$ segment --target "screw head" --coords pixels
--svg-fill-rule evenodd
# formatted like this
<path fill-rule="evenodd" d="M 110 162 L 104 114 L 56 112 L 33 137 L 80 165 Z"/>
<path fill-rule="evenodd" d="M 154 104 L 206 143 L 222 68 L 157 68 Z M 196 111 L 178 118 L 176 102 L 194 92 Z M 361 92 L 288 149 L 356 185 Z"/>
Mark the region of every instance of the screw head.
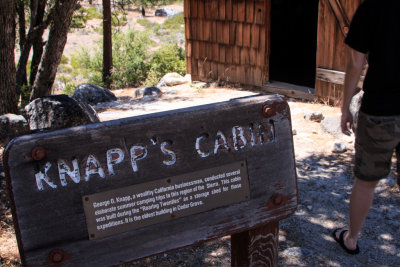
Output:
<path fill-rule="evenodd" d="M 262 110 L 263 116 L 266 117 L 271 117 L 273 115 L 273 111 L 272 108 L 267 105 L 265 105 Z"/>
<path fill-rule="evenodd" d="M 38 161 L 43 159 L 44 157 L 45 159 L 46 154 L 46 150 L 42 147 L 37 147 L 32 150 L 31 155 L 33 159 Z"/>

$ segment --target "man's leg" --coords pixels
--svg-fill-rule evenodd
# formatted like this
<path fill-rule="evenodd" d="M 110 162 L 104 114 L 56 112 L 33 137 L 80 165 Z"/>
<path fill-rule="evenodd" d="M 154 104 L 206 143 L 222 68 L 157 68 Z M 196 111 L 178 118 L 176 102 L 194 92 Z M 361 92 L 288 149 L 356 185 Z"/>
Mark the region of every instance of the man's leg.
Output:
<path fill-rule="evenodd" d="M 351 250 L 355 249 L 357 245 L 357 239 L 364 221 L 368 213 L 373 201 L 374 195 L 374 190 L 379 181 L 372 181 L 372 182 L 360 180 L 361 179 L 356 178 L 353 188 L 350 200 L 349 229 L 344 238 L 344 241 L 347 248 Z M 336 237 L 339 237 L 340 232 L 339 230 Z"/>

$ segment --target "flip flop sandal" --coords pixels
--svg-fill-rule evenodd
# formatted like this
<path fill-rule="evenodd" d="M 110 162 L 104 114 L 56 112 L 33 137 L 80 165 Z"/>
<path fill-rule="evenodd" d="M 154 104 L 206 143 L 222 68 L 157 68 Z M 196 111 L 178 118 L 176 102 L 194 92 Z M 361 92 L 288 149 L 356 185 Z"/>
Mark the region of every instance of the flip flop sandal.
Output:
<path fill-rule="evenodd" d="M 340 244 L 340 245 L 347 253 L 352 255 L 359 254 L 360 251 L 358 245 L 357 245 L 356 249 L 352 250 L 348 249 L 345 245 L 344 241 L 344 237 L 345 233 L 349 230 L 343 230 L 342 228 L 338 228 L 333 231 L 332 236 L 337 243 Z M 339 238 L 336 237 L 336 234 L 338 231 L 342 231 L 339 236 Z"/>

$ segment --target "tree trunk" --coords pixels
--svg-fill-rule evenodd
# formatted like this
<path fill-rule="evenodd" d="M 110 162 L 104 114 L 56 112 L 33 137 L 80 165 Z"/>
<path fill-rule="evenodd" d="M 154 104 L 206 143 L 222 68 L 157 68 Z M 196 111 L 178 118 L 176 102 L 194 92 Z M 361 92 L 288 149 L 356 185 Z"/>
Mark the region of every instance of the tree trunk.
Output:
<path fill-rule="evenodd" d="M 54 18 L 50 27 L 48 42 L 45 47 L 44 52 L 35 81 L 34 83 L 30 100 L 33 100 L 40 97 L 51 95 L 51 91 L 56 75 L 58 66 L 60 62 L 67 39 L 69 28 L 74 10 L 78 0 L 59 0 L 55 2 Z"/>
<path fill-rule="evenodd" d="M 39 66 L 42 57 L 43 51 L 43 38 L 42 38 L 45 28 L 42 28 L 38 34 L 34 39 L 33 42 L 33 52 L 31 66 L 30 78 L 29 81 L 32 86 L 34 83 Z M 37 11 L 35 26 L 37 26 L 43 23 L 45 11 L 46 3 L 46 1 L 39 1 Z"/>
<path fill-rule="evenodd" d="M 20 58 L 18 64 L 16 75 L 16 96 L 18 100 L 21 93 L 21 88 L 23 85 L 27 85 L 27 80 L 26 65 L 28 60 L 30 48 L 30 46 L 28 50 L 25 50 L 29 47 L 25 47 L 26 43 L 26 28 L 25 9 L 25 5 L 24 0 L 17 0 L 17 6 L 16 4 L 18 17 L 19 38 L 20 54 Z M 24 66 L 21 65 L 25 62 Z"/>
<path fill-rule="evenodd" d="M 15 90 L 16 77 L 15 76 L 16 71 L 15 66 L 15 57 L 14 53 L 15 41 L 15 0 L 0 0 L 0 114 L 11 113 L 18 113 L 17 100 Z"/>
<path fill-rule="evenodd" d="M 112 36 L 111 13 L 111 7 L 110 0 L 103 0 L 103 63 L 102 80 L 106 87 L 110 88 L 112 80 L 111 73 L 112 75 L 112 69 L 113 65 L 112 60 Z"/>
<path fill-rule="evenodd" d="M 37 38 L 38 33 L 42 36 L 44 29 L 37 32 L 34 28 L 42 23 L 42 21 L 38 21 L 37 17 L 39 6 L 39 0 L 30 0 L 30 8 L 31 14 L 30 21 L 30 25 L 28 33 L 28 37 L 24 37 L 23 47 L 22 45 L 20 51 L 21 51 L 16 73 L 16 93 L 18 100 L 21 94 L 21 90 L 22 86 L 27 85 L 27 77 L 26 68 L 29 58 L 30 52 L 32 47 L 32 43 L 33 39 Z M 18 12 L 19 18 L 20 21 L 23 15 L 24 17 L 24 10 L 20 11 Z M 44 2 L 43 7 L 43 11 L 44 13 L 45 0 L 40 2 Z M 22 30 L 20 25 L 20 36 Z M 24 0 L 17 0 L 20 1 Z"/>

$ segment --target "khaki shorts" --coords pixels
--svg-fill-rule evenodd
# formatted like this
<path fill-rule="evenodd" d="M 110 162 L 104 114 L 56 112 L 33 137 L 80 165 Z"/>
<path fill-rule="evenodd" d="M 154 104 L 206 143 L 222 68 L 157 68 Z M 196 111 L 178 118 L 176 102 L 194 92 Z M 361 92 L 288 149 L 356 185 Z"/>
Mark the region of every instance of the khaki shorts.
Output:
<path fill-rule="evenodd" d="M 356 177 L 365 181 L 376 181 L 380 179 L 385 178 L 389 175 L 391 167 L 391 161 L 395 148 L 400 144 L 400 116 L 374 116 L 368 115 L 360 111 L 357 123 L 355 149 L 355 163 L 354 172 Z"/>

